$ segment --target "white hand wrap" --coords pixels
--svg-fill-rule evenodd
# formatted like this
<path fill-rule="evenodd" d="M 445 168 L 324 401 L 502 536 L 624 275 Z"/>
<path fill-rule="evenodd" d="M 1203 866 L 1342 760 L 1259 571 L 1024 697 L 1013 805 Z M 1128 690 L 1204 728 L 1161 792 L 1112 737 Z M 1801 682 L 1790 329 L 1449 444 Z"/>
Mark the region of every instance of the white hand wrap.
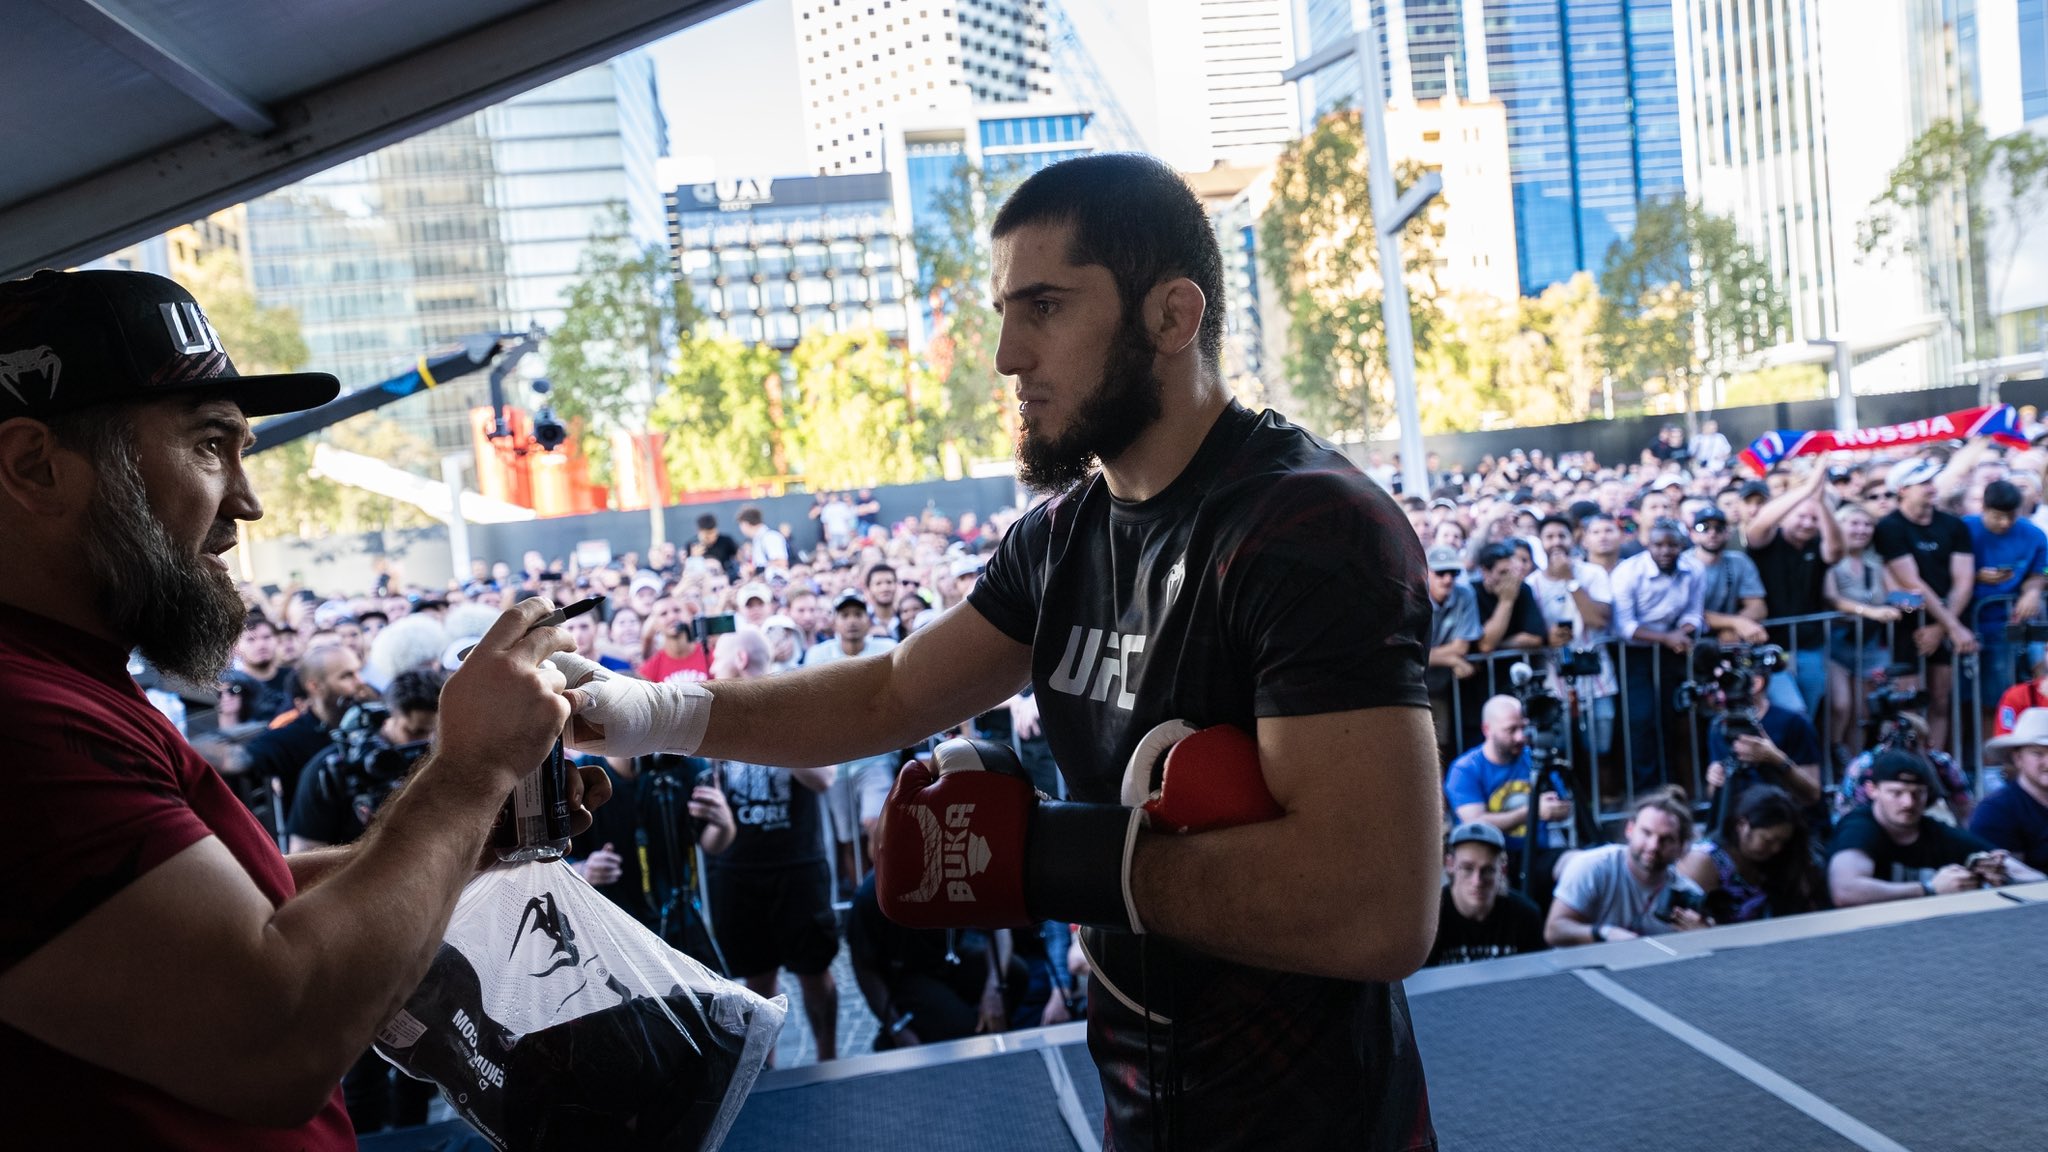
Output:
<path fill-rule="evenodd" d="M 582 691 L 588 701 L 576 717 L 599 735 L 596 740 L 578 739 L 573 742 L 578 751 L 607 756 L 628 757 L 663 752 L 693 754 L 704 737 L 713 696 L 701 684 L 689 682 L 654 683 L 618 674 L 574 653 L 558 653 L 549 661 L 564 674 L 568 686 Z"/>

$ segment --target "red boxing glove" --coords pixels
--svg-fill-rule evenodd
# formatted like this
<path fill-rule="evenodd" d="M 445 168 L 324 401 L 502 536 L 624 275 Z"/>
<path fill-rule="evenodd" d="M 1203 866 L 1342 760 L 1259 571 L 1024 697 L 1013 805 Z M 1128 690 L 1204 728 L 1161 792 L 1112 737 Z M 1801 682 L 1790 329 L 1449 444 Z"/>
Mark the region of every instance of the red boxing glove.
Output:
<path fill-rule="evenodd" d="M 1144 736 L 1128 763 L 1120 797 L 1125 804 L 1143 807 L 1151 827 L 1176 832 L 1197 832 L 1276 819 L 1284 812 L 1268 792 L 1252 735 L 1233 725 L 1219 725 L 1199 730 L 1182 720 L 1163 722 Z"/>
<path fill-rule="evenodd" d="M 934 753 L 937 771 L 919 761 L 904 766 L 882 810 L 875 846 L 876 893 L 882 912 L 895 922 L 911 928 L 1018 928 L 1051 918 L 1135 932 L 1142 931 L 1130 893 L 1130 857 L 1144 813 L 1119 805 L 1062 802 L 1037 793 L 1009 745 L 957 738 L 942 743 Z"/>
<path fill-rule="evenodd" d="M 882 912 L 895 922 L 911 928 L 1004 928 L 1030 925 L 1025 898 L 1025 844 L 1037 793 L 1010 748 L 976 740 L 949 740 L 936 749 L 937 775 L 922 760 L 904 764 L 882 809 L 875 844 L 876 893 Z"/>

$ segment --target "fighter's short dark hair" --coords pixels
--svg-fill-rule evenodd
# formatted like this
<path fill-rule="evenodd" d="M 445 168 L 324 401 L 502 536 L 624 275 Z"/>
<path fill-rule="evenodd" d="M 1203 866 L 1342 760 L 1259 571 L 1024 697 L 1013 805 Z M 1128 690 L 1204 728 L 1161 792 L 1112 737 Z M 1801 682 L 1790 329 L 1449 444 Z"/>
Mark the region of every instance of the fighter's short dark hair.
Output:
<path fill-rule="evenodd" d="M 1214 230 L 1197 194 L 1171 167 L 1149 155 L 1109 153 L 1080 157 L 1053 164 L 1032 175 L 1005 201 L 993 224 L 990 235 L 998 240 L 1018 228 L 1037 223 L 1071 223 L 1073 232 L 1066 258 L 1073 265 L 1099 265 L 1109 270 L 1116 284 L 1126 319 L 1134 317 L 1144 296 L 1161 282 L 1183 276 L 1194 282 L 1206 297 L 1199 334 L 1199 347 L 1211 371 L 1220 371 L 1226 308 L 1222 258 Z"/>

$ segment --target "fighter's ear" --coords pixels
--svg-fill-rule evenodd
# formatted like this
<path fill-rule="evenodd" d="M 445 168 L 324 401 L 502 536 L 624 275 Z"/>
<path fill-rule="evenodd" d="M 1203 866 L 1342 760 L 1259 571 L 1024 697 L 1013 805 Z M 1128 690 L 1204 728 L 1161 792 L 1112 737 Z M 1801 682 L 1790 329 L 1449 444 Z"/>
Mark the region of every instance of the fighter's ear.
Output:
<path fill-rule="evenodd" d="M 1164 356 L 1177 356 L 1187 351 L 1197 338 L 1209 303 L 1200 287 L 1192 279 L 1182 277 L 1157 283 L 1147 295 L 1145 306 L 1146 327 L 1158 354 Z"/>
<path fill-rule="evenodd" d="M 8 501 L 32 518 L 60 518 L 83 508 L 97 484 L 95 464 L 83 454 L 64 447 L 46 423 L 26 416 L 0 421 L 0 491 Z"/>

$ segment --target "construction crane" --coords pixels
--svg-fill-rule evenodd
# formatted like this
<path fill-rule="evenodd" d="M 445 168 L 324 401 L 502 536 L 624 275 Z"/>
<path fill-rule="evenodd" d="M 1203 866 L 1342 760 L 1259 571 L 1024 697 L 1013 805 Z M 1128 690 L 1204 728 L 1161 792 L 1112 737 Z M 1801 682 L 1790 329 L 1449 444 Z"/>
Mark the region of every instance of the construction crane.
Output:
<path fill-rule="evenodd" d="M 1054 69 L 1068 95 L 1093 115 L 1092 126 L 1097 132 L 1095 143 L 1100 151 L 1146 152 L 1145 143 L 1069 19 L 1062 0 L 1049 0 L 1047 5 L 1051 34 L 1050 50 Z"/>

